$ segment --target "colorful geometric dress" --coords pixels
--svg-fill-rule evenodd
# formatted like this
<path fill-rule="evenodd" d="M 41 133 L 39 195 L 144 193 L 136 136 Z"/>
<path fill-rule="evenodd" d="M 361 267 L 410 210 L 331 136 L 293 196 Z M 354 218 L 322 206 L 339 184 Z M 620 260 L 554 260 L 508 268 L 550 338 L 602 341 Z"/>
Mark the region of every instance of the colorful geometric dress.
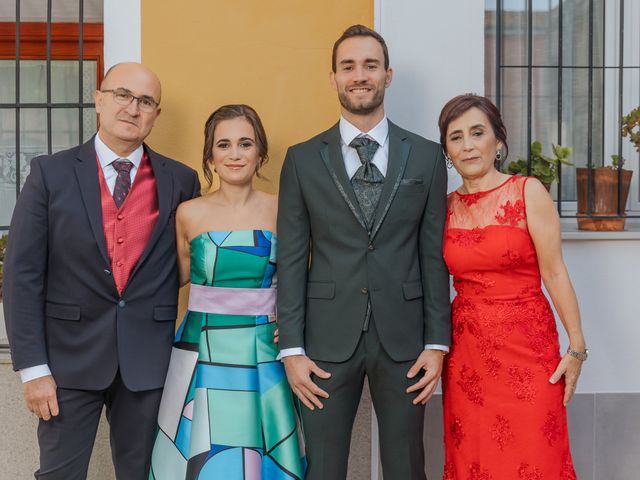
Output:
<path fill-rule="evenodd" d="M 541 279 L 535 248 L 527 228 L 524 189 L 527 178 L 514 176 L 492 190 L 467 195 L 454 192 L 449 195 L 449 207 L 444 246 L 444 257 L 454 281 L 457 295 L 452 304 L 452 349 L 447 357 L 443 376 L 445 445 L 445 480 L 576 480 L 569 446 L 565 408 L 563 404 L 564 381 L 553 385 L 548 381 L 560 360 L 558 337 L 553 312 L 541 289 Z"/>
<path fill-rule="evenodd" d="M 191 241 L 191 284 L 188 310 L 177 332 L 159 414 L 157 435 L 152 456 L 149 480 L 290 480 L 304 478 L 305 460 L 296 406 L 281 362 L 275 359 L 279 351 L 273 341 L 275 322 L 276 237 L 270 231 L 254 230 L 203 233 Z"/>

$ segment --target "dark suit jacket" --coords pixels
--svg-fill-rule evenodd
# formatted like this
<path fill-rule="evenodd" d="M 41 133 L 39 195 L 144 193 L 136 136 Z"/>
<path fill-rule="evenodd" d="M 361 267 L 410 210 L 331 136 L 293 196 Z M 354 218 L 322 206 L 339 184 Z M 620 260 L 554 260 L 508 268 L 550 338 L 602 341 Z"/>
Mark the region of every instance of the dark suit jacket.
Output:
<path fill-rule="evenodd" d="M 95 390 L 107 388 L 119 368 L 126 387 L 134 391 L 162 388 L 168 365 L 177 313 L 178 278 L 176 261 L 175 212 L 178 204 L 199 194 L 200 187 L 196 172 L 182 164 L 158 154 L 145 145 L 156 179 L 160 214 L 149 241 L 121 296 L 117 292 L 107 253 L 102 221 L 98 167 L 93 138 L 83 145 L 48 156 L 36 157 L 31 163 L 31 171 L 19 196 L 12 219 L 5 262 L 4 299 L 5 317 L 15 370 L 48 363 L 58 386 L 65 388 Z"/>
<path fill-rule="evenodd" d="M 308 356 L 317 360 L 339 362 L 347 360 L 355 350 L 362 331 L 369 297 L 376 327 L 383 347 L 396 362 L 415 359 L 426 343 L 450 345 L 450 306 L 448 273 L 442 257 L 443 232 L 446 215 L 446 194 L 447 176 L 442 151 L 439 145 L 389 123 L 389 161 L 384 186 L 371 232 L 367 231 L 355 194 L 347 176 L 341 151 L 338 124 L 314 138 L 289 149 L 281 172 L 278 223 L 278 320 L 280 327 L 280 348 L 305 347 Z"/>

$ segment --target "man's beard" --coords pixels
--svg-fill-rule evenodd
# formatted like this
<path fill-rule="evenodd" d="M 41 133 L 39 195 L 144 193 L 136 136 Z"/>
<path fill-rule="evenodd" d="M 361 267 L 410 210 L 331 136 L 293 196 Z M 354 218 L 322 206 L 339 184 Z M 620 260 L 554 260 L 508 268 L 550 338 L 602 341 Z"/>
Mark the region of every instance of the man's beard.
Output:
<path fill-rule="evenodd" d="M 370 101 L 357 104 L 353 104 L 348 97 L 348 93 L 340 92 L 338 94 L 339 101 L 342 107 L 347 111 L 355 115 L 366 115 L 370 114 L 379 108 L 383 104 L 385 89 L 381 89 L 376 91 L 375 95 Z"/>

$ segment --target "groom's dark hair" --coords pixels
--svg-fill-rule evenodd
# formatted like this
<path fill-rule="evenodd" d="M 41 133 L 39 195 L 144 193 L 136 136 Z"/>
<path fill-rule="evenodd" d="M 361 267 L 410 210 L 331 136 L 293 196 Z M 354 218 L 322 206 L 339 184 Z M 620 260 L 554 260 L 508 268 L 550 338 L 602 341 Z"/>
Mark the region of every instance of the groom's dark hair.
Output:
<path fill-rule="evenodd" d="M 363 25 L 357 24 L 347 28 L 334 44 L 332 54 L 332 69 L 335 74 L 337 69 L 336 58 L 337 50 L 340 44 L 348 38 L 357 37 L 372 37 L 381 45 L 384 56 L 384 67 L 387 71 L 389 67 L 389 55 L 387 46 L 385 41 L 381 35 L 375 31 Z"/>

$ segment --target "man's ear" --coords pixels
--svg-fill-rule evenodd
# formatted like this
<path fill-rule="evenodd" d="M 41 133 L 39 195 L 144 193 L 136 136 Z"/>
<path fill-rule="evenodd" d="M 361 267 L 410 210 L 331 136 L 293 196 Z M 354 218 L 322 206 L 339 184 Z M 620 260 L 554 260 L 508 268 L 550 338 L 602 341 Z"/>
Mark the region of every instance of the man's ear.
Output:
<path fill-rule="evenodd" d="M 391 84 L 393 76 L 393 70 L 392 68 L 388 68 L 386 72 L 385 87 L 386 88 L 388 88 Z"/>
<path fill-rule="evenodd" d="M 330 71 L 329 75 L 329 79 L 331 87 L 335 90 L 337 91 L 337 86 L 335 78 L 335 73 L 336 72 Z"/>
<path fill-rule="evenodd" d="M 101 109 L 103 96 L 103 93 L 98 90 L 94 90 L 94 99 L 95 109 L 97 114 L 101 113 Z"/>

